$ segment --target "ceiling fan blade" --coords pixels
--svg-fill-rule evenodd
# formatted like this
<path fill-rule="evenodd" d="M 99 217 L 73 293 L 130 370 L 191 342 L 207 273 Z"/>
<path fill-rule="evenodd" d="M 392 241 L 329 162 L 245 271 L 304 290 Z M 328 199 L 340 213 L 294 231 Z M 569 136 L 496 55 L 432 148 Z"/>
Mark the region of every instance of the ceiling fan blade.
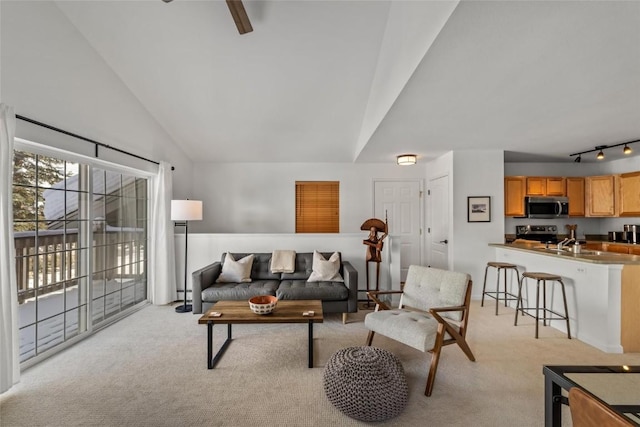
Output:
<path fill-rule="evenodd" d="M 253 31 L 253 29 L 243 4 L 241 0 L 225 0 L 228 6 L 234 21 L 240 34 L 244 34 Z"/>

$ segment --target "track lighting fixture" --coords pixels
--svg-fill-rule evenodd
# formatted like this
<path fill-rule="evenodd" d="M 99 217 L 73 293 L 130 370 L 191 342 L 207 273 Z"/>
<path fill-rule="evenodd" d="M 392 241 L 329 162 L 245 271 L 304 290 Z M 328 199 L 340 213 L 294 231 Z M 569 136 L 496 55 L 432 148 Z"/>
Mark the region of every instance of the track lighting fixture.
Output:
<path fill-rule="evenodd" d="M 603 160 L 605 157 L 604 150 L 610 148 L 624 146 L 623 151 L 623 155 L 629 155 L 633 151 L 629 145 L 640 141 L 640 139 L 638 140 L 631 141 L 610 145 L 603 145 L 597 146 L 593 149 L 575 153 L 571 154 L 570 153 L 570 157 L 576 156 L 573 162 L 580 163 L 582 160 L 582 154 L 597 152 L 596 157 L 597 160 Z"/>

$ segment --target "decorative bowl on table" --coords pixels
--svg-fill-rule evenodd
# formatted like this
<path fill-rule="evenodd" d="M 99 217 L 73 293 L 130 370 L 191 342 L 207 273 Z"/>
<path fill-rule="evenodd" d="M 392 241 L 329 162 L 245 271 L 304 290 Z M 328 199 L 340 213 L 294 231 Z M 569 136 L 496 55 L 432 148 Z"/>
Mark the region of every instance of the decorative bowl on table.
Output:
<path fill-rule="evenodd" d="M 272 312 L 275 308 L 278 300 L 275 296 L 266 295 L 264 296 L 256 296 L 249 299 L 249 305 L 252 311 L 257 314 L 268 314 Z"/>

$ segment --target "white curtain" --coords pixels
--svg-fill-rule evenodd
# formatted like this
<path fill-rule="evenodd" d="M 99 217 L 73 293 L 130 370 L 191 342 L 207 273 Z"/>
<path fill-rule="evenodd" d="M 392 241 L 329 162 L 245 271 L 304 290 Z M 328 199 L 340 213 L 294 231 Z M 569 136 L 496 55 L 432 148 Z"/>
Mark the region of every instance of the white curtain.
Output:
<path fill-rule="evenodd" d="M 15 254 L 13 226 L 12 180 L 13 174 L 13 155 L 15 128 L 15 114 L 12 108 L 4 104 L 0 104 L 0 266 L 0 393 L 5 392 L 18 382 L 20 376 L 19 353 L 18 324 L 18 303 L 15 264 Z"/>
<path fill-rule="evenodd" d="M 150 238 L 149 293 L 149 300 L 156 305 L 169 304 L 175 300 L 176 289 L 174 237 L 173 225 L 170 218 L 170 209 L 172 194 L 172 179 L 171 166 L 166 162 L 160 162 L 158 174 L 154 179 L 153 185 Z"/>

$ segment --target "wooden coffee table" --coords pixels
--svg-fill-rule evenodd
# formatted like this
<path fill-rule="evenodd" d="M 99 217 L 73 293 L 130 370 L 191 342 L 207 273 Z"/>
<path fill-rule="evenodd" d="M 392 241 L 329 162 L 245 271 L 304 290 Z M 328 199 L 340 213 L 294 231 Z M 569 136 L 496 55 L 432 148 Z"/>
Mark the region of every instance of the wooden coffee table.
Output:
<path fill-rule="evenodd" d="M 283 300 L 278 302 L 276 307 L 272 313 L 259 315 L 252 312 L 247 301 L 220 301 L 216 303 L 199 318 L 198 323 L 207 325 L 208 330 L 207 343 L 207 369 L 213 369 L 228 347 L 232 339 L 232 324 L 292 323 L 308 323 L 308 367 L 313 368 L 313 323 L 323 323 L 322 304 L 320 300 Z M 214 357 L 213 353 L 213 328 L 214 324 L 227 324 L 227 338 Z M 303 316 L 303 312 L 314 311 L 314 316 Z M 212 317 L 213 312 L 223 313 L 220 317 Z"/>

